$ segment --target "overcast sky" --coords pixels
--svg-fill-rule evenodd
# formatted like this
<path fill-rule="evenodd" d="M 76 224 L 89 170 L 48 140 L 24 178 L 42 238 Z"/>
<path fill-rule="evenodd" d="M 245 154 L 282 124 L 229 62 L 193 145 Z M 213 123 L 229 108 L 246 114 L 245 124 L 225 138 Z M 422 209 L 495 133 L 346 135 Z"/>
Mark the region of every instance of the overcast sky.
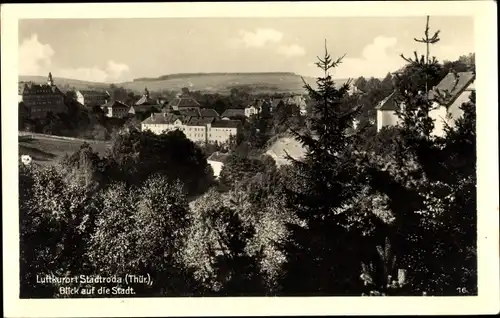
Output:
<path fill-rule="evenodd" d="M 343 63 L 332 75 L 336 78 L 366 76 L 383 77 L 387 72 L 396 70 L 403 62 L 398 53 L 412 55 L 414 50 L 425 53 L 425 46 L 414 42 L 413 37 L 422 37 L 425 27 L 425 17 L 377 18 L 330 17 L 325 18 L 202 18 L 127 19 L 20 20 L 19 25 L 19 75 L 46 75 L 50 70 L 54 76 L 92 81 L 117 82 L 126 81 L 139 77 L 153 77 L 174 73 L 211 72 L 260 72 L 285 71 L 307 76 L 318 76 L 318 70 L 314 64 L 317 55 L 322 55 L 325 38 L 332 57 L 346 56 Z M 441 41 L 433 47 L 431 52 L 440 60 L 455 59 L 459 56 L 474 51 L 473 17 L 431 17 L 430 30 L 441 30 Z"/>

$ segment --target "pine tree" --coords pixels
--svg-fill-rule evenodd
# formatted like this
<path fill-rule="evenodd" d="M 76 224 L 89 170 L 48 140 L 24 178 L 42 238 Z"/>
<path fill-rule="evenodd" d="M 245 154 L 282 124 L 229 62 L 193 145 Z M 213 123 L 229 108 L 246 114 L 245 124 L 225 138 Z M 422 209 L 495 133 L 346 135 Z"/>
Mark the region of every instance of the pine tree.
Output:
<path fill-rule="evenodd" d="M 287 262 L 284 267 L 284 277 L 281 283 L 281 293 L 288 295 L 361 295 L 359 275 L 361 262 L 358 257 L 364 253 L 357 248 L 362 248 L 357 235 L 349 230 L 347 211 L 359 188 L 358 184 L 354 181 L 356 174 L 351 146 L 356 136 L 349 134 L 348 131 L 360 107 L 352 103 L 347 94 L 350 80 L 337 90 L 329 72 L 340 64 L 343 58 L 333 60 L 328 52 L 325 41 L 325 55 L 315 64 L 325 72 L 323 76 L 317 79 L 317 90 L 305 83 L 305 87 L 314 104 L 311 115 L 308 121 L 309 130 L 303 133 L 291 129 L 293 135 L 307 150 L 305 157 L 302 161 L 292 160 L 294 169 L 303 185 L 299 191 L 289 189 L 285 191 L 288 203 L 302 221 L 302 226 L 289 223 L 290 239 L 282 248 L 287 257 Z"/>

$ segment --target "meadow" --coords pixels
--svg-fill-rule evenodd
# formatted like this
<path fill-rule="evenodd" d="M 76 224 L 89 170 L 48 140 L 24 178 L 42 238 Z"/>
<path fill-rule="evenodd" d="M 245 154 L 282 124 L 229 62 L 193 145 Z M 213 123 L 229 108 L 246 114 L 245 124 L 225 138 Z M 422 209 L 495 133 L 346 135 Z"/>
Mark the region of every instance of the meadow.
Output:
<path fill-rule="evenodd" d="M 27 137 L 20 137 L 18 145 L 19 152 L 19 156 L 24 155 L 28 155 L 32 157 L 33 161 L 39 164 L 44 165 L 52 164 L 56 162 L 66 154 L 71 154 L 78 150 L 84 142 L 88 142 L 94 150 L 102 156 L 111 145 L 111 142 L 98 141 L 79 139 L 66 139 L 54 138 L 43 136 L 35 136 L 31 138 Z"/>

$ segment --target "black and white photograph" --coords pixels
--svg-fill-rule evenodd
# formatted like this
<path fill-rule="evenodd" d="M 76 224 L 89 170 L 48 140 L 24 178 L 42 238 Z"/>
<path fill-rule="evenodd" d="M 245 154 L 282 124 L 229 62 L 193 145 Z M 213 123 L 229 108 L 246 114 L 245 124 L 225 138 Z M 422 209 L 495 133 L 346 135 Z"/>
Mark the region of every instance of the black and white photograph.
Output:
<path fill-rule="evenodd" d="M 4 226 L 7 213 L 16 227 L 10 241 L 20 253 L 11 258 L 19 270 L 8 274 L 18 287 L 8 291 L 20 300 L 99 300 L 171 299 L 206 299 L 303 299 L 322 297 L 336 299 L 404 296 L 419 300 L 454 295 L 458 304 L 488 294 L 498 298 L 498 186 L 497 101 L 497 74 L 476 72 L 476 62 L 491 73 L 498 69 L 477 46 L 489 43 L 496 48 L 496 33 L 478 35 L 478 13 L 452 14 L 454 7 L 472 5 L 466 1 L 447 4 L 449 15 L 426 10 L 395 14 L 302 15 L 298 14 L 198 16 L 153 15 L 134 16 L 133 6 L 123 16 L 86 13 L 15 19 L 16 69 L 8 76 L 10 97 L 17 84 L 17 100 L 2 106 L 2 127 L 7 120 L 14 149 L 1 153 L 16 164 L 8 167 L 15 180 L 3 178 L 3 189 L 11 191 L 14 210 L 3 208 Z M 492 191 L 480 212 L 479 169 L 487 175 L 481 190 Z M 482 277 L 479 259 L 494 265 L 493 276 Z M 489 238 L 490 249 L 479 252 L 479 237 Z M 480 166 L 479 136 L 487 158 Z M 479 234 L 479 213 L 487 227 Z M 498 299 L 484 308 L 499 308 Z M 493 285 L 480 287 L 479 277 Z M 494 76 L 494 85 L 480 86 Z M 7 91 L 2 70 L 2 95 Z M 273 4 L 275 8 L 291 5 L 285 2 Z M 379 8 L 390 7 L 392 2 L 383 2 Z"/>

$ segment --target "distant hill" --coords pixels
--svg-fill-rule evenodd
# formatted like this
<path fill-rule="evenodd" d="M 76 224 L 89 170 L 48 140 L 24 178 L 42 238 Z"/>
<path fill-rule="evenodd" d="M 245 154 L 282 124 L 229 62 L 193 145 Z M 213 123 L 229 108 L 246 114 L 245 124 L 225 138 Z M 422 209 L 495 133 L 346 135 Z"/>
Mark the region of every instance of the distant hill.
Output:
<path fill-rule="evenodd" d="M 188 73 L 164 75 L 157 78 L 138 78 L 130 82 L 114 83 L 116 86 L 120 86 L 137 93 L 142 93 L 145 87 L 154 92 L 167 91 L 180 91 L 182 87 L 188 87 L 192 90 L 210 92 L 229 93 L 232 88 L 248 88 L 257 93 L 291 93 L 293 92 L 300 93 L 304 92 L 303 84 L 301 76 L 293 73 L 281 72 L 271 72 L 269 73 Z M 111 83 L 104 83 L 83 81 L 72 79 L 54 77 L 54 81 L 63 91 L 71 89 L 81 90 L 86 89 L 108 89 Z M 31 81 L 37 83 L 46 83 L 46 77 L 42 76 L 20 76 L 19 81 Z M 303 77 L 306 82 L 314 87 L 316 79 L 312 77 Z M 336 81 L 340 82 L 345 81 L 345 79 L 337 79 Z"/>

